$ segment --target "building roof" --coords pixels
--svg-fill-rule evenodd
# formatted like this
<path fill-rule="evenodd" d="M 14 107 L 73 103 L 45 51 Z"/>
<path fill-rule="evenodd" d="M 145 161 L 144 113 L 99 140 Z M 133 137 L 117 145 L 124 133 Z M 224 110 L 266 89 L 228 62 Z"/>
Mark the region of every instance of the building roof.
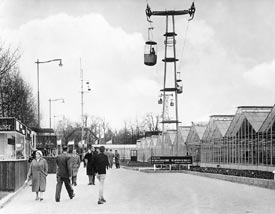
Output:
<path fill-rule="evenodd" d="M 202 125 L 198 126 L 195 126 L 195 128 L 200 139 L 202 139 L 204 133 L 206 129 L 207 125 L 202 126 Z"/>
<path fill-rule="evenodd" d="M 225 136 L 226 132 L 228 129 L 230 125 L 232 120 L 228 120 L 226 121 L 216 121 L 217 128 L 218 128 L 223 138 Z"/>
<path fill-rule="evenodd" d="M 274 123 L 275 121 L 275 104 L 272 109 L 266 118 L 261 127 L 259 130 L 259 132 L 265 132 L 269 130 Z"/>
<path fill-rule="evenodd" d="M 263 123 L 270 112 L 272 108 L 273 107 L 267 106 L 240 106 L 242 107 L 238 107 L 236 114 L 231 123 L 225 135 L 227 136 L 227 137 L 236 135 L 243 123 L 246 118 L 249 123 L 250 123 L 253 129 L 257 132 L 258 132 Z"/>
<path fill-rule="evenodd" d="M 187 138 L 189 132 L 191 128 L 191 126 L 180 126 L 179 128 L 179 132 L 181 136 L 183 141 L 185 142 Z"/>
<path fill-rule="evenodd" d="M 187 143 L 200 142 L 200 141 L 202 138 L 207 126 L 207 124 L 197 124 L 193 123 L 191 128 L 186 139 L 186 141 Z"/>

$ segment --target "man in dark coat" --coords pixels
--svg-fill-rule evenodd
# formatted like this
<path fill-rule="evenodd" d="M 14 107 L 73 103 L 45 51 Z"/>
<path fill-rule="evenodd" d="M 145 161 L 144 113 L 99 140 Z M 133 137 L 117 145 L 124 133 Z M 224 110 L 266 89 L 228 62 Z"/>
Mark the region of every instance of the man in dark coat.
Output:
<path fill-rule="evenodd" d="M 116 168 L 120 168 L 120 155 L 116 149 L 115 151 L 115 162 Z"/>
<path fill-rule="evenodd" d="M 95 157 L 95 169 L 97 174 L 97 178 L 99 181 L 99 195 L 98 204 L 102 204 L 106 201 L 103 196 L 104 183 L 106 176 L 106 167 L 108 170 L 109 163 L 108 158 L 106 154 L 104 154 L 105 150 L 105 148 L 104 146 L 100 146 L 99 151 L 100 149 L 100 153 Z"/>
<path fill-rule="evenodd" d="M 71 160 L 70 156 L 67 152 L 67 148 L 65 145 L 63 148 L 63 153 L 59 155 L 56 159 L 57 169 L 57 178 L 56 191 L 55 198 L 56 202 L 59 202 L 60 200 L 60 195 L 63 183 L 64 181 L 66 189 L 71 200 L 74 196 L 75 196 L 74 191 L 71 185 L 70 178 L 72 175 Z"/>
<path fill-rule="evenodd" d="M 84 156 L 84 158 L 86 165 L 86 172 L 88 176 L 89 180 L 88 186 L 89 185 L 95 185 L 95 168 L 94 164 L 95 156 L 96 155 L 94 151 L 94 147 L 90 148 L 92 149 L 88 149 L 88 153 Z"/>

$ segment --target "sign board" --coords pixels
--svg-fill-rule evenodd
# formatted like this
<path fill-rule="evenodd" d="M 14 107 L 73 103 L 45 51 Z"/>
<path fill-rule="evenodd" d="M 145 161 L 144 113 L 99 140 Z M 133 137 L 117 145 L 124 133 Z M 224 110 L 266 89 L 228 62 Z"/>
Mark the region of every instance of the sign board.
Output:
<path fill-rule="evenodd" d="M 0 131 L 15 131 L 15 119 L 13 118 L 0 118 Z"/>
<path fill-rule="evenodd" d="M 151 159 L 151 164 L 192 164 L 192 156 L 152 156 Z"/>
<path fill-rule="evenodd" d="M 0 131 L 15 131 L 22 134 L 23 135 L 27 135 L 27 138 L 30 139 L 31 139 L 31 130 L 26 127 L 25 125 L 14 118 L 0 118 Z"/>

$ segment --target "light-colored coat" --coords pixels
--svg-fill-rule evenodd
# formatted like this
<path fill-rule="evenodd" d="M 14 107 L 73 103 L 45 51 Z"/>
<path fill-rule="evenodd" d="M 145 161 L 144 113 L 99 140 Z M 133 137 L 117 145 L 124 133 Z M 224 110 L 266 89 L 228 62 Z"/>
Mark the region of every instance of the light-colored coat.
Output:
<path fill-rule="evenodd" d="M 75 154 L 74 153 L 71 157 L 72 167 L 72 176 L 77 176 L 78 170 L 80 166 L 80 161 L 81 163 L 79 155 Z"/>
<path fill-rule="evenodd" d="M 36 159 L 33 159 L 30 165 L 30 166 L 27 177 L 28 179 L 32 178 L 32 192 L 44 192 L 46 189 L 46 178 L 48 174 L 48 165 L 47 161 L 43 158 L 40 158 L 38 162 Z"/>

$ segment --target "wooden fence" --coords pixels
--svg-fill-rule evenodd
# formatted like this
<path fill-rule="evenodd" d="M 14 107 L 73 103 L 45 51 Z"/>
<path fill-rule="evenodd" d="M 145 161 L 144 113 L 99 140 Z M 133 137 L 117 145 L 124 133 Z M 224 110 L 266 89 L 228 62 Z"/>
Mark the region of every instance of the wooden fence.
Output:
<path fill-rule="evenodd" d="M 1 160 L 0 163 L 0 190 L 3 191 L 15 191 L 21 187 L 26 179 L 28 170 L 28 164 L 27 160 Z"/>

